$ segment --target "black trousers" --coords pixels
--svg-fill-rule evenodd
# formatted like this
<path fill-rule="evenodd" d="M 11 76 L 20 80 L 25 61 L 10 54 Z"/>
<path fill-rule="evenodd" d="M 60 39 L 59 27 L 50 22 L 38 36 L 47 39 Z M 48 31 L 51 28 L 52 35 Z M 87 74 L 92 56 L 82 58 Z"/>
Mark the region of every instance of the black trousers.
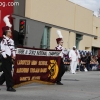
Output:
<path fill-rule="evenodd" d="M 64 74 L 66 70 L 65 69 L 64 62 L 63 64 L 63 60 L 62 58 L 60 64 L 59 68 L 58 77 L 57 78 L 57 82 L 60 82 L 62 77 Z"/>
<path fill-rule="evenodd" d="M 6 80 L 6 84 L 7 88 L 12 87 L 13 87 L 13 80 L 11 71 L 12 69 L 12 58 L 9 56 L 8 55 L 6 59 L 4 58 L 2 58 L 2 67 L 3 73 L 0 77 L 0 84 L 3 84 Z"/>
<path fill-rule="evenodd" d="M 90 63 L 87 63 L 86 66 L 88 71 L 91 71 L 92 70 L 90 66 Z"/>

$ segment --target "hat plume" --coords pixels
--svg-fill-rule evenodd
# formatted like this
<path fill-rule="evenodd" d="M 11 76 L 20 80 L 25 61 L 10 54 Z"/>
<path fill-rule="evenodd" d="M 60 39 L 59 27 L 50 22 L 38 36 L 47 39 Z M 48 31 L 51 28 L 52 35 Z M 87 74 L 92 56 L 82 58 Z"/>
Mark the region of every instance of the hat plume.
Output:
<path fill-rule="evenodd" d="M 11 29 L 12 26 L 10 22 L 8 17 L 11 15 L 8 15 L 4 17 L 3 20 L 5 22 L 6 26 L 10 27 Z"/>
<path fill-rule="evenodd" d="M 60 30 L 57 30 L 57 35 L 58 33 L 59 38 L 63 38 L 62 34 Z"/>

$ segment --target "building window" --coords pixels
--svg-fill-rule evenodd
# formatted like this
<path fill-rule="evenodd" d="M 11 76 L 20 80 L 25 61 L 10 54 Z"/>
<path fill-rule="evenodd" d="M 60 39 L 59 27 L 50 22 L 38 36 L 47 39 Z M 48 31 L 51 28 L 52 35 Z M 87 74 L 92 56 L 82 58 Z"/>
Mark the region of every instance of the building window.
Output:
<path fill-rule="evenodd" d="M 77 34 L 76 35 L 76 48 L 79 49 L 79 44 L 82 39 L 83 39 L 83 35 Z"/>
<path fill-rule="evenodd" d="M 93 55 L 98 55 L 99 51 L 99 48 L 93 47 L 92 46 L 92 51 Z"/>
<path fill-rule="evenodd" d="M 44 30 L 42 37 L 41 42 L 40 48 L 45 49 L 49 49 L 50 47 L 50 27 L 45 27 Z"/>
<path fill-rule="evenodd" d="M 85 47 L 85 50 L 89 50 L 91 48 L 89 47 Z"/>

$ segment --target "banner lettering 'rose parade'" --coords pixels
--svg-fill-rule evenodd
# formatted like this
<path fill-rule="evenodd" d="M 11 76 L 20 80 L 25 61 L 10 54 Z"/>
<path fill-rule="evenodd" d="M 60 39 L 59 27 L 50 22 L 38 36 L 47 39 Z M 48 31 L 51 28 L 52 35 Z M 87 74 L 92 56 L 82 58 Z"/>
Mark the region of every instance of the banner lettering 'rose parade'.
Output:
<path fill-rule="evenodd" d="M 57 76 L 58 74 L 60 61 L 61 59 L 59 55 L 61 52 L 62 51 L 48 50 L 41 50 L 37 49 L 25 48 L 17 48 L 16 54 L 16 58 L 14 66 L 14 70 L 13 77 L 14 85 L 15 87 L 23 85 L 34 82 L 39 82 L 51 84 L 56 82 Z"/>

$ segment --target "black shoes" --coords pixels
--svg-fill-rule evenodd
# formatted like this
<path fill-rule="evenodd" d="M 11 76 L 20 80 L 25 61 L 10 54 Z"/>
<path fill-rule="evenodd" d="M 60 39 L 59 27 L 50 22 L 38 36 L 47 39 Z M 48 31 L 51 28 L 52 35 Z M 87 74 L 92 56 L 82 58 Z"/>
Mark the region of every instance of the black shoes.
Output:
<path fill-rule="evenodd" d="M 13 88 L 11 87 L 6 89 L 8 90 L 7 91 L 11 92 L 15 92 L 17 91 Z"/>
<path fill-rule="evenodd" d="M 60 82 L 56 82 L 57 85 L 62 85 L 64 84 Z"/>

